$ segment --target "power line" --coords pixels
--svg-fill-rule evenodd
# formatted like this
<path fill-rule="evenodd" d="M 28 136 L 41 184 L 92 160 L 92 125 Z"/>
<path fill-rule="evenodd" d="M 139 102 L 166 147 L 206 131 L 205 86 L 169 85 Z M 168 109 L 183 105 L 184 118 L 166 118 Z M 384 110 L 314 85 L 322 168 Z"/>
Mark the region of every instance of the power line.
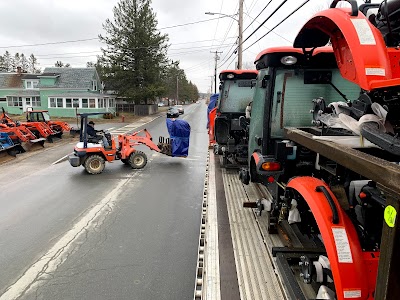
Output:
<path fill-rule="evenodd" d="M 273 0 L 270 0 L 266 5 L 260 12 L 253 20 L 243 31 L 244 33 L 254 22 L 262 13 L 269 5 L 272 1 Z"/>
<path fill-rule="evenodd" d="M 254 44 L 258 42 L 275 29 L 285 21 L 296 12 L 311 0 L 305 0 L 301 5 L 280 22 L 276 25 L 260 38 L 253 43 L 249 46 L 242 51 L 244 51 L 248 49 L 254 45 Z"/>
<path fill-rule="evenodd" d="M 83 42 L 88 41 L 99 40 L 98 36 L 97 38 L 79 39 L 75 40 L 59 41 L 55 42 L 37 43 L 33 44 L 17 45 L 4 46 L 0 46 L 0 49 L 13 48 L 31 47 L 36 46 L 43 46 L 48 45 L 63 44 L 70 43 Z M 207 22 L 220 19 L 222 17 L 215 17 L 217 18 L 213 18 L 199 21 L 182 24 L 175 25 L 161 28 L 157 29 L 160 30 L 173 28 L 191 25 L 201 23 Z"/>
<path fill-rule="evenodd" d="M 259 30 L 274 14 L 288 1 L 286 0 L 284 0 L 260 25 L 240 44 L 242 44 L 245 42 Z M 235 48 L 235 49 L 231 54 L 221 65 L 221 66 L 232 57 L 233 54 L 238 50 L 239 46 Z M 270 0 L 264 9 L 273 1 L 271 0 Z M 249 47 L 245 49 L 246 51 Z M 241 51 L 244 52 L 244 51 L 245 50 Z"/>
<path fill-rule="evenodd" d="M 245 42 L 259 30 L 273 15 L 289 0 L 283 0 L 279 6 L 262 22 L 246 39 L 241 43 L 243 44 Z M 272 0 L 270 0 L 271 3 Z"/>

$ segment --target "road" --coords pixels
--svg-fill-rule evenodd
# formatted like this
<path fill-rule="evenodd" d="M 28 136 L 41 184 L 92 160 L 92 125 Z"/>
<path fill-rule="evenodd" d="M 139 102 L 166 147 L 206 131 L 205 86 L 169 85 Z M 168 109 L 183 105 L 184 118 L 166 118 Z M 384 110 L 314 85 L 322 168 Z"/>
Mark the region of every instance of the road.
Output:
<path fill-rule="evenodd" d="M 59 145 L 0 166 L 0 179 L 2 183 L 0 193 L 0 299 L 189 299 L 193 297 L 202 199 L 207 154 L 206 105 L 202 103 L 185 106 L 185 114 L 181 117 L 187 120 L 192 127 L 190 141 L 189 157 L 185 159 L 168 157 L 141 147 L 150 160 L 143 170 L 133 170 L 119 162 L 107 163 L 105 171 L 99 175 L 87 175 L 82 167 L 72 168 L 67 161 L 56 164 L 51 164 L 72 151 L 74 142 Z M 145 125 L 156 141 L 160 135 L 166 136 L 165 116 L 162 116 Z"/>

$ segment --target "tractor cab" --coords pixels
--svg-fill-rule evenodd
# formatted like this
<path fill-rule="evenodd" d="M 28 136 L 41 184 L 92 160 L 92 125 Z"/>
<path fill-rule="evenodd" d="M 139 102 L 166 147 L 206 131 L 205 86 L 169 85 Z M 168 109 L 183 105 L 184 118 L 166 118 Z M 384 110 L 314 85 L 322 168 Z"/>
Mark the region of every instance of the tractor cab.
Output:
<path fill-rule="evenodd" d="M 277 185 L 271 183 L 284 177 L 289 178 L 298 174 L 312 174 L 313 166 L 312 161 L 315 160 L 315 155 L 285 139 L 284 134 L 284 127 L 309 127 L 322 124 L 320 118 L 321 111 L 328 108 L 331 110 L 338 109 L 342 106 L 346 107 L 348 99 L 357 99 L 361 90 L 357 85 L 343 78 L 340 74 L 332 48 L 326 47 L 315 49 L 310 57 L 306 56 L 301 49 L 289 47 L 278 47 L 267 49 L 260 53 L 256 59 L 256 66 L 259 72 L 255 87 L 249 131 L 248 166 L 240 171 L 240 179 L 246 184 L 250 181 L 264 183 L 275 196 L 278 192 Z M 321 130 L 327 131 L 331 134 L 353 134 L 349 129 L 329 127 L 321 127 Z M 333 107 L 330 103 L 335 103 Z"/>
<path fill-rule="evenodd" d="M 214 121 L 214 135 L 216 143 L 214 147 L 215 153 L 222 154 L 222 166 L 236 166 L 247 162 L 247 154 L 248 132 L 246 126 L 241 125 L 240 119 L 246 117 L 246 108 L 250 106 L 252 101 L 254 89 L 253 84 L 256 80 L 258 71 L 254 70 L 225 70 L 220 73 L 220 93 L 216 110 L 216 117 Z"/>
<path fill-rule="evenodd" d="M 73 132 L 71 127 L 68 123 L 61 121 L 56 120 L 52 120 L 48 111 L 49 110 L 33 110 L 33 108 L 32 107 L 28 107 L 26 113 L 26 121 L 29 123 L 45 123 L 50 127 L 53 132 L 53 135 L 61 138 L 62 134 L 67 131 Z"/>

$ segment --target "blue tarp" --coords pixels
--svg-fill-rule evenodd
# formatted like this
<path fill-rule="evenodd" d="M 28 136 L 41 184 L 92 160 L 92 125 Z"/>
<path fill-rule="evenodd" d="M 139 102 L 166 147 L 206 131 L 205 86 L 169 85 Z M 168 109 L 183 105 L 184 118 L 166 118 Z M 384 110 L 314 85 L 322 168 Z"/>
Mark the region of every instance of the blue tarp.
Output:
<path fill-rule="evenodd" d="M 172 151 L 172 156 L 174 157 L 178 156 L 179 157 L 187 157 L 189 148 L 190 128 L 191 130 L 189 123 L 184 120 L 178 119 L 171 119 L 167 118 L 166 121 L 168 131 L 171 139 Z"/>
<path fill-rule="evenodd" d="M 209 104 L 207 110 L 207 128 L 209 128 L 209 114 L 212 109 L 216 107 L 217 102 L 219 95 L 218 93 L 211 95 Z"/>

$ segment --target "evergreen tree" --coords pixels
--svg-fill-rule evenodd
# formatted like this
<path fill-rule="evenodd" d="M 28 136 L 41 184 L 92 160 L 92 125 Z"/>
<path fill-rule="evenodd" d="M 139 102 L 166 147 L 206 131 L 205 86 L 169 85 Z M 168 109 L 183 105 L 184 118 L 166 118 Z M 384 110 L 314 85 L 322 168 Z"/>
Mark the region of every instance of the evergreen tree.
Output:
<path fill-rule="evenodd" d="M 114 20 L 107 19 L 103 25 L 106 32 L 106 36 L 99 36 L 100 40 L 107 44 L 107 48 L 103 50 L 102 64 L 104 67 L 104 77 L 107 85 L 112 87 L 118 94 L 139 103 L 143 101 L 151 100 L 163 94 L 164 90 L 161 82 L 162 72 L 167 62 L 166 55 L 168 37 L 157 30 L 157 23 L 156 16 L 151 7 L 151 0 L 121 0 L 113 10 L 114 16 Z"/>
<path fill-rule="evenodd" d="M 36 67 L 40 64 L 37 61 L 36 57 L 32 54 L 29 57 L 28 61 L 29 67 L 29 72 L 34 74 L 39 73 L 40 73 L 40 68 Z"/>
<path fill-rule="evenodd" d="M 12 65 L 12 71 L 16 71 L 18 66 L 19 68 L 20 66 L 20 61 L 21 59 L 19 54 L 18 52 L 13 56 L 15 57 L 11 59 Z"/>
<path fill-rule="evenodd" d="M 23 53 L 20 56 L 20 67 L 21 67 L 23 72 L 28 72 L 29 70 L 29 63 L 27 59 Z"/>
<path fill-rule="evenodd" d="M 6 51 L 3 57 L 3 66 L 4 70 L 6 70 L 8 72 L 15 71 L 12 68 L 12 59 L 11 54 L 7 51 Z"/>

